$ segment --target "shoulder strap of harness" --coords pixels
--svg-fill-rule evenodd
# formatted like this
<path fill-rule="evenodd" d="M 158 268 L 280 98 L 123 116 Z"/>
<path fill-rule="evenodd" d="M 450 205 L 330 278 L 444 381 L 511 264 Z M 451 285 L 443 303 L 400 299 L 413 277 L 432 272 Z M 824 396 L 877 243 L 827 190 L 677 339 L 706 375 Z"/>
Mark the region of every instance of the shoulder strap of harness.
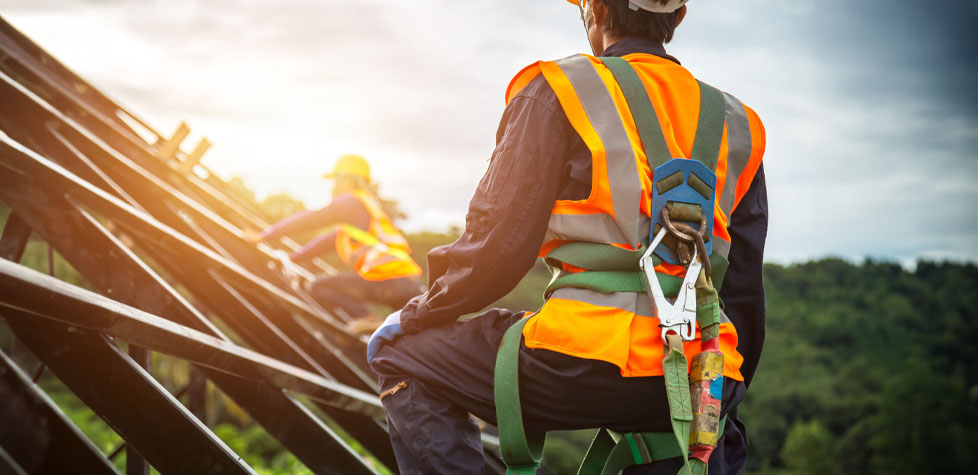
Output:
<path fill-rule="evenodd" d="M 600 61 L 608 67 L 620 87 L 632 114 L 650 166 L 652 170 L 673 158 L 669 150 L 650 98 L 641 79 L 628 61 L 617 57 L 602 57 Z M 715 172 L 719 156 L 725 118 L 725 105 L 723 95 L 720 91 L 701 81 L 697 81 L 700 88 L 700 106 L 698 123 L 691 158 L 699 161 Z"/>

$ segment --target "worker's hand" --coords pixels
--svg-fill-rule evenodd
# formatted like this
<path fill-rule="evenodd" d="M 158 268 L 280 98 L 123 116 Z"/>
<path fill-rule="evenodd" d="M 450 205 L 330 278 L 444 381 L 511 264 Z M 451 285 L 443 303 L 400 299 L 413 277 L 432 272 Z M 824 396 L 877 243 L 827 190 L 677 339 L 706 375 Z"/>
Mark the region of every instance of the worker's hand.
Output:
<path fill-rule="evenodd" d="M 301 268 L 291 260 L 290 256 L 286 251 L 275 249 L 270 253 L 273 259 L 269 264 L 269 269 L 278 269 L 290 284 L 294 288 L 301 288 L 302 276 Z"/>
<path fill-rule="evenodd" d="M 376 331 L 370 337 L 367 347 L 367 362 L 369 364 L 379 351 L 382 345 L 391 342 L 398 336 L 403 334 L 400 318 L 401 311 L 399 310 L 388 316 Z"/>
<path fill-rule="evenodd" d="M 250 228 L 246 228 L 242 230 L 243 238 L 249 242 L 257 244 L 263 241 L 263 238 L 260 232 Z"/>

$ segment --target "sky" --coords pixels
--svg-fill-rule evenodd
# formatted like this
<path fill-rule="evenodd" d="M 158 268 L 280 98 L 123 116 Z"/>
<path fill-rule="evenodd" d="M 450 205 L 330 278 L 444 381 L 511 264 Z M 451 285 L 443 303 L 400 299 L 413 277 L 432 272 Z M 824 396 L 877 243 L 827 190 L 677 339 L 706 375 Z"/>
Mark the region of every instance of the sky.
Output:
<path fill-rule="evenodd" d="M 183 120 L 192 128 L 190 146 L 202 135 L 214 143 L 203 162 L 222 177 L 240 176 L 261 195 L 285 191 L 314 207 L 329 203 L 329 186 L 319 178 L 341 153 L 357 153 L 369 158 L 382 195 L 397 199 L 410 217 L 401 225 L 407 230 L 441 230 L 463 225 L 467 204 L 489 163 L 508 80 L 530 62 L 589 51 L 577 9 L 563 0 L 421 1 L 361 0 L 0 0 L 0 14 L 68 66 L 167 135 Z M 760 114 L 768 134 L 765 162 L 770 214 L 766 259 L 787 264 L 825 256 L 884 259 L 909 264 L 918 259 L 978 260 L 978 1 L 843 0 L 690 0 L 688 15 L 667 49 L 700 79 L 733 94 Z"/>

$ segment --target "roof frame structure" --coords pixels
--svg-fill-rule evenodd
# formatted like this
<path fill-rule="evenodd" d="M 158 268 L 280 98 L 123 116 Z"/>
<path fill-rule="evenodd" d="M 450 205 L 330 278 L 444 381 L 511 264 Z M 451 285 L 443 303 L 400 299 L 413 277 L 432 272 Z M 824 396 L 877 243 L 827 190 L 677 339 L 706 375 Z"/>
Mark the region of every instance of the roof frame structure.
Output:
<path fill-rule="evenodd" d="M 0 238 L 0 320 L 35 357 L 126 441 L 128 473 L 147 473 L 149 464 L 162 473 L 254 473 L 202 420 L 199 407 L 192 411 L 155 379 L 149 364 L 151 353 L 165 354 L 189 362 L 200 381 L 210 381 L 243 409 L 286 449 L 316 473 L 376 473 L 378 462 L 397 472 L 374 379 L 364 360 L 365 339 L 347 332 L 348 317 L 337 309 L 323 307 L 300 287 L 293 286 L 274 265 L 270 246 L 258 249 L 244 238 L 243 229 L 267 227 L 268 216 L 199 162 L 209 143 L 204 141 L 189 154 L 182 150 L 184 131 L 169 139 L 74 73 L 0 17 L 0 201 L 11 210 Z M 110 473 L 115 469 L 56 408 L 13 360 L 0 352 L 0 392 L 30 408 L 22 413 L 0 408 L 0 467 L 12 473 L 64 473 L 65 465 L 88 473 Z M 83 289 L 17 264 L 32 234 L 45 242 L 85 278 L 95 291 Z M 502 473 L 496 438 L 485 433 L 487 472 Z M 340 427 L 374 458 L 354 449 L 333 427 Z M 309 275 L 333 271 L 319 260 L 305 270 Z M 286 237 L 277 245 L 295 250 L 297 243 Z M 12 426 L 30 435 L 17 438 Z"/>

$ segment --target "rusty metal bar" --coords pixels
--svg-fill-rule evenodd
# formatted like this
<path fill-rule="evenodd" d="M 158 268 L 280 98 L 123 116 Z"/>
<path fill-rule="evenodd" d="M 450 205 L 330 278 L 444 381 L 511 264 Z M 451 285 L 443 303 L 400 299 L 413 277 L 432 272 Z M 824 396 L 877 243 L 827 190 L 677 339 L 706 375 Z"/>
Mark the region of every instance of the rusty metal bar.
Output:
<path fill-rule="evenodd" d="M 255 474 L 252 470 L 218 438 L 204 426 L 154 379 L 104 336 L 94 333 L 83 332 L 6 307 L 1 310 L 14 334 L 42 360 L 74 394 L 101 417 L 158 470 L 165 475 L 194 473 L 207 474 Z"/>
<path fill-rule="evenodd" d="M 115 398 L 114 405 L 146 401 L 166 408 L 173 396 L 157 394 L 147 371 L 133 360 L 147 357 L 137 346 L 151 344 L 167 355 L 177 352 L 195 364 L 196 388 L 204 388 L 207 378 L 250 413 L 254 419 L 316 473 L 368 473 L 372 469 L 327 426 L 284 390 L 307 394 L 330 417 L 391 469 L 397 469 L 375 397 L 375 384 L 363 361 L 364 340 L 345 332 L 344 321 L 323 308 L 301 289 L 294 289 L 268 265 L 269 255 L 241 238 L 240 228 L 266 227 L 264 215 L 251 200 L 233 196 L 228 185 L 198 163 L 209 144 L 204 138 L 189 155 L 180 149 L 189 129 L 183 123 L 170 141 L 86 82 L 0 18 L 0 96 L 5 100 L 0 118 L 0 195 L 29 226 L 26 236 L 17 222 L 4 231 L 18 238 L 0 239 L 0 252 L 11 247 L 10 256 L 22 253 L 10 244 L 26 240 L 31 228 L 71 263 L 110 302 L 128 310 L 117 314 L 109 327 L 98 326 L 90 309 L 71 312 L 42 306 L 40 295 L 71 307 L 48 289 L 37 286 L 33 311 L 27 311 L 11 280 L 0 281 L 0 300 L 17 300 L 19 304 L 0 304 L 16 335 L 24 335 L 43 360 L 57 360 L 56 374 L 103 418 L 123 423 L 117 430 L 162 473 L 207 473 L 208 468 L 167 460 L 176 452 L 149 440 L 145 421 L 126 420 L 127 409 L 106 404 L 102 393 L 116 388 L 119 382 L 102 380 L 75 361 L 63 361 L 55 349 L 66 345 L 65 354 L 92 354 L 94 359 L 120 371 L 136 389 L 127 399 Z M 166 438 L 184 434 L 201 442 L 200 451 L 216 458 L 220 470 L 237 470 L 225 447 L 206 441 L 212 434 L 194 431 L 205 411 L 191 395 L 191 412 L 175 406 L 162 410 L 177 419 L 173 427 L 161 428 Z M 262 355 L 234 344 L 131 249 L 150 259 L 172 281 L 189 290 L 194 299 Z M 363 408 L 349 402 L 337 403 L 335 391 L 353 391 L 372 402 Z M 105 334 L 128 339 L 135 358 L 127 356 L 105 338 Z M 501 471 L 497 458 L 487 452 L 487 472 Z M 136 307 L 155 320 L 131 318 Z M 203 178 L 192 171 L 196 165 L 209 175 Z M 145 464 L 135 464 L 134 472 L 144 472 Z M 185 421 L 188 411 L 201 417 Z M 1 469 L 17 463 L 0 463 Z"/>
<path fill-rule="evenodd" d="M 11 212 L 0 236 L 0 258 L 16 262 L 19 262 L 23 254 L 29 239 L 32 230 L 16 213 Z"/>
<path fill-rule="evenodd" d="M 28 475 L 26 471 L 4 450 L 2 446 L 0 446 L 0 475 Z"/>
<path fill-rule="evenodd" d="M 106 294 L 161 314 L 213 336 L 227 340 L 223 334 L 125 247 L 96 221 L 57 193 L 51 193 L 28 177 L 0 173 L 0 198 L 32 220 L 39 234 L 54 243 L 74 266 Z M 264 426 L 266 430 L 311 468 L 327 471 L 348 453 L 342 444 L 338 445 L 334 434 L 320 421 L 310 416 L 305 409 L 282 393 L 263 391 L 262 385 L 251 382 L 244 384 L 220 372 L 205 370 L 209 378 Z M 362 438 L 364 445 L 389 466 L 396 466 L 384 431 L 380 430 L 372 439 Z M 369 427 L 372 420 L 368 417 L 358 422 L 359 427 Z"/>
<path fill-rule="evenodd" d="M 181 122 L 171 138 L 167 139 L 160 147 L 158 154 L 159 158 L 165 161 L 174 157 L 184 139 L 189 135 L 190 130 L 186 123 Z"/>
<path fill-rule="evenodd" d="M 8 356 L 0 352 L 0 409 L 0 445 L 10 458 L 26 473 L 41 475 L 58 475 L 67 473 L 116 474 L 115 469 L 96 447 L 81 433 L 61 411 L 29 378 Z"/>
<path fill-rule="evenodd" d="M 247 270 L 237 263 L 224 258 L 212 250 L 176 231 L 152 216 L 85 182 L 58 165 L 6 137 L 0 136 L 0 165 L 7 169 L 3 172 L 28 177 L 35 177 L 47 187 L 57 189 L 69 194 L 75 199 L 131 231 L 135 235 L 142 235 L 159 245 L 180 253 L 186 259 L 217 270 L 250 292 L 270 296 L 291 309 L 320 322 L 340 333 L 345 333 L 345 328 L 334 319 L 311 307 L 307 303 Z"/>
<path fill-rule="evenodd" d="M 198 165 L 204 154 L 211 146 L 210 141 L 205 138 L 201 138 L 200 140 L 193 150 L 180 165 L 180 171 L 185 175 L 193 172 L 194 167 Z"/>
<path fill-rule="evenodd" d="M 297 392 L 334 407 L 382 418 L 384 413 L 377 396 L 326 379 L 313 373 L 222 340 L 72 285 L 15 263 L 0 260 L 0 284 L 6 291 L 0 298 L 0 306 L 19 310 L 9 319 L 16 320 L 33 316 L 56 321 L 77 328 L 84 328 L 162 353 L 247 379 L 266 382 L 276 387 Z"/>

